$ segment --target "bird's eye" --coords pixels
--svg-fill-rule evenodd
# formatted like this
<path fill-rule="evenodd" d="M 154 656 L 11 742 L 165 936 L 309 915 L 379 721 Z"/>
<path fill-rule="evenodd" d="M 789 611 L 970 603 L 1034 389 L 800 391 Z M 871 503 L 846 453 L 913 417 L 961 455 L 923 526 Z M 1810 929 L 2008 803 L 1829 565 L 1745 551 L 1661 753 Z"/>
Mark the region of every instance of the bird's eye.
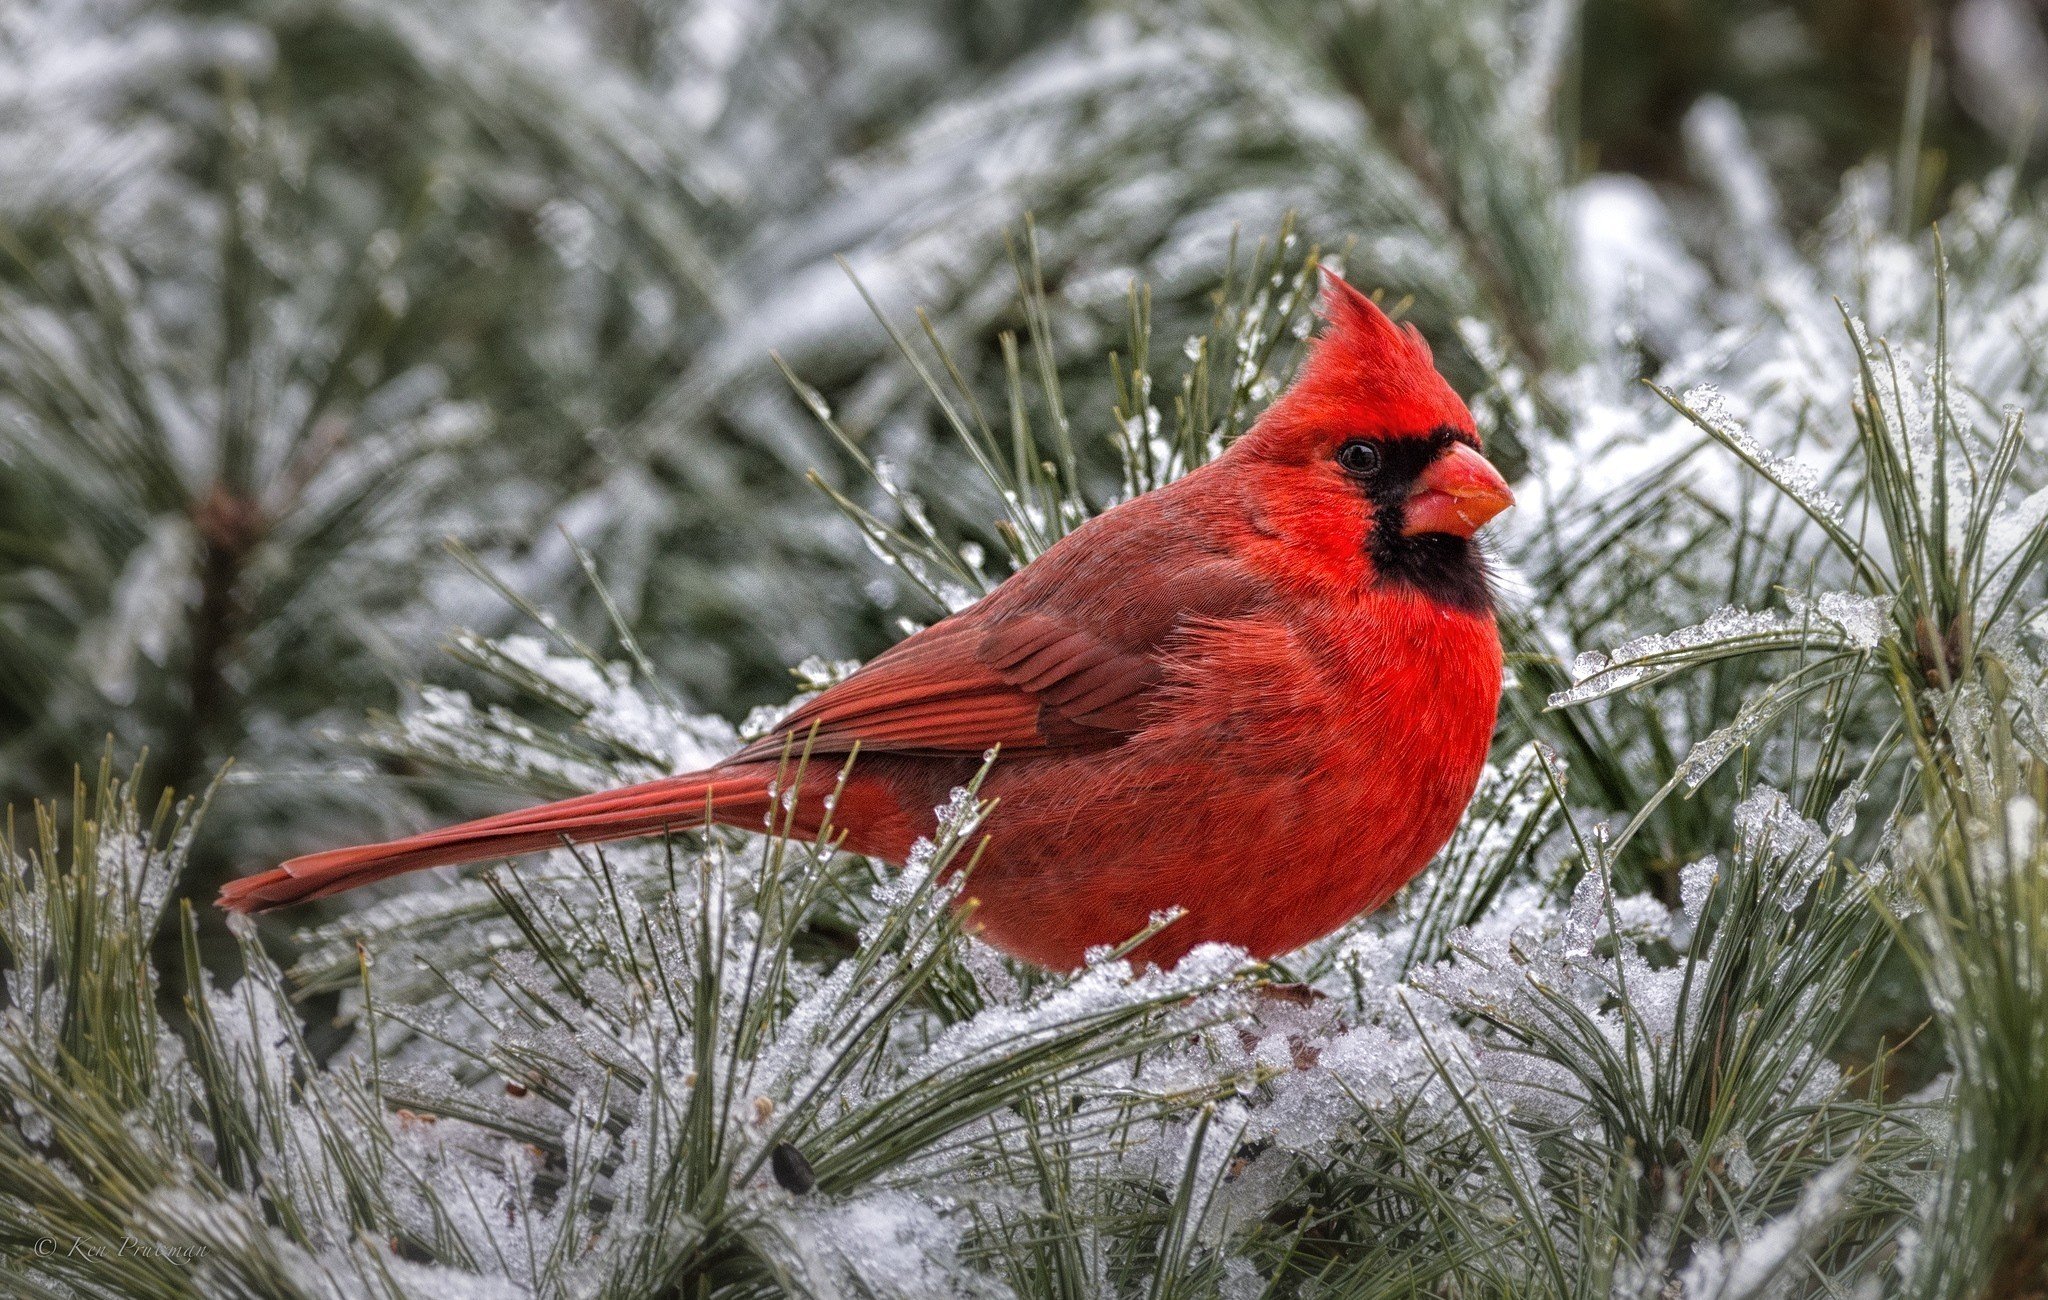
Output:
<path fill-rule="evenodd" d="M 1346 442 L 1339 447 L 1336 458 L 1341 468 L 1351 475 L 1362 477 L 1370 476 L 1379 469 L 1381 462 L 1380 451 L 1373 443 L 1355 439 Z"/>

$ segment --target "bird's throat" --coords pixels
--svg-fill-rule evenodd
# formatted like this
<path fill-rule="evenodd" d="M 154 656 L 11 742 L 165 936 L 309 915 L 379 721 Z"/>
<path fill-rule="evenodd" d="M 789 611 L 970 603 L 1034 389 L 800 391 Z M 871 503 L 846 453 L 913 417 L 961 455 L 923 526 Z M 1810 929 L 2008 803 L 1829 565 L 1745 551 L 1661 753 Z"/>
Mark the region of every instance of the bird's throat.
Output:
<path fill-rule="evenodd" d="M 1403 536 L 1396 530 L 1377 526 L 1368 548 L 1376 585 L 1413 591 L 1445 607 L 1472 614 L 1487 614 L 1494 609 L 1492 586 L 1484 553 L 1474 539 L 1436 533 Z"/>

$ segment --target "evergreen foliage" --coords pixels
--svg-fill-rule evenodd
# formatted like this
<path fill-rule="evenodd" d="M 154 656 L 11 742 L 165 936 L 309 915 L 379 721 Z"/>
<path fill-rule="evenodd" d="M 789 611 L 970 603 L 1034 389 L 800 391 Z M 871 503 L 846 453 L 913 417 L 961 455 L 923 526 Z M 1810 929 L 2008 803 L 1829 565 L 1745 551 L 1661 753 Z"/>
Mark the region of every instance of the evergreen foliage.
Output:
<path fill-rule="evenodd" d="M 112 0 L 38 0 L 1 16 L 0 254 L 0 738 L 9 794 L 48 788 L 59 755 L 110 749 L 67 800 L 20 808 L 0 843 L 0 1243 L 7 1294 L 26 1297 L 1005 1296 L 1997 1297 L 2048 1294 L 2048 463 L 2026 420 L 2047 405 L 2048 220 L 2017 169 L 1930 180 L 1922 99 L 1894 156 L 1786 200 L 1737 103 L 1702 97 L 1679 121 L 1685 185 L 1577 170 L 1569 119 L 1585 57 L 1575 5 L 1501 0 L 1299 11 L 1258 0 L 1011 17 L 955 6 L 420 6 L 351 0 L 197 14 Z M 556 796 L 703 766 L 780 717 L 776 666 L 817 690 L 890 629 L 963 607 L 1084 519 L 1214 456 L 1286 381 L 1330 263 L 1424 326 L 1501 454 L 1527 466 L 1494 555 L 1511 658 L 1500 741 L 1469 816 L 1435 864 L 1384 910 L 1263 967 L 1211 946 L 1164 973 L 1104 953 L 1070 976 L 1029 970 L 976 943 L 963 909 L 983 808 L 970 785 L 902 872 L 780 833 L 719 830 L 395 882 L 281 937 L 238 921 L 223 953 L 194 883 L 283 849 L 364 838 L 491 793 Z"/>

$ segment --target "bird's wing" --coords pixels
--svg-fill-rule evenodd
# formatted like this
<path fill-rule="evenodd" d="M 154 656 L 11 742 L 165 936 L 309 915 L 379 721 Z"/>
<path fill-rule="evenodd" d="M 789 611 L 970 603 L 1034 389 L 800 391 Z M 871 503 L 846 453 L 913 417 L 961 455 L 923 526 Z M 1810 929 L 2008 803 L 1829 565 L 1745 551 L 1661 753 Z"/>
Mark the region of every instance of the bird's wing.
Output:
<path fill-rule="evenodd" d="M 740 751 L 735 761 L 777 758 L 787 749 L 818 754 L 868 753 L 978 755 L 997 745 L 1007 752 L 1114 743 L 1143 725 L 1146 706 L 1175 634 L 1190 625 L 1239 616 L 1262 605 L 1266 588 L 1233 559 L 1213 554 L 1182 563 L 1154 554 L 1151 564 L 1127 552 L 1119 560 L 1084 553 L 1074 562 L 1026 569 L 977 605 L 923 630 L 791 713 L 776 730 Z"/>

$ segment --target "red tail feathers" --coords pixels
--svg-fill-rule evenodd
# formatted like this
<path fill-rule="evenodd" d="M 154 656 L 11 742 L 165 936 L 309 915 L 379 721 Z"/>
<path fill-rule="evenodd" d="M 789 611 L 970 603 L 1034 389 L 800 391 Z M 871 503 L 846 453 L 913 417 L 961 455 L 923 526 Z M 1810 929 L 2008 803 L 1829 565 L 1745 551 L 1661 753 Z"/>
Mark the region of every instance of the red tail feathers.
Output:
<path fill-rule="evenodd" d="M 223 888 L 217 901 L 222 907 L 249 914 L 334 894 L 409 871 L 544 850 L 568 843 L 592 843 L 695 828 L 713 822 L 759 826 L 770 807 L 773 766 L 701 772 L 559 801 L 382 843 L 327 851 L 291 859 L 272 871 L 232 881 Z"/>

